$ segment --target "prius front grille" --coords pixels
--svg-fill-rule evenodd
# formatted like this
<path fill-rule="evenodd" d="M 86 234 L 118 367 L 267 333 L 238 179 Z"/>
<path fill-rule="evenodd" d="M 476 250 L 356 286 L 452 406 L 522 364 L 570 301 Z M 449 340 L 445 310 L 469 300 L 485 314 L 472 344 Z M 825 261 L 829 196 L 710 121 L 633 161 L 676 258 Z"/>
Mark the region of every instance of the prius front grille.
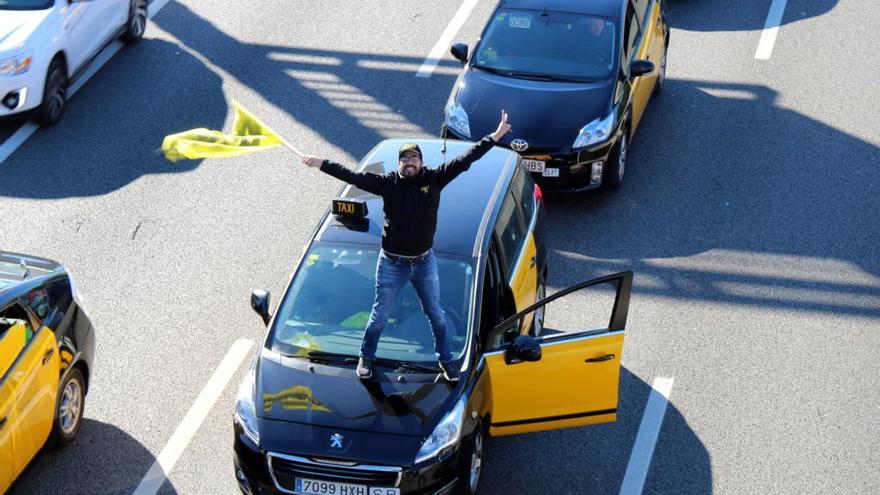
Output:
<path fill-rule="evenodd" d="M 268 453 L 268 461 L 271 475 L 277 488 L 284 492 L 293 493 L 296 478 L 305 478 L 373 486 L 395 487 L 399 485 L 402 473 L 402 469 L 398 467 L 370 465 L 325 459 L 314 460 L 302 457 L 284 454 Z"/>

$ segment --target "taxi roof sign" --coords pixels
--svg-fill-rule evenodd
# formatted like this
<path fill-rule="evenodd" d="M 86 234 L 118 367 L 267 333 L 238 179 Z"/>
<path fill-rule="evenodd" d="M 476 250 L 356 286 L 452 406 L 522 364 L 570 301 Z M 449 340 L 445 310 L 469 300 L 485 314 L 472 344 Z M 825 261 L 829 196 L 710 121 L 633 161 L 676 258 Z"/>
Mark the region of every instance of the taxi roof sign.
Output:
<path fill-rule="evenodd" d="M 337 216 L 341 217 L 350 218 L 362 219 L 366 218 L 368 211 L 367 205 L 365 201 L 361 199 L 341 198 L 337 198 L 332 201 L 332 213 Z"/>

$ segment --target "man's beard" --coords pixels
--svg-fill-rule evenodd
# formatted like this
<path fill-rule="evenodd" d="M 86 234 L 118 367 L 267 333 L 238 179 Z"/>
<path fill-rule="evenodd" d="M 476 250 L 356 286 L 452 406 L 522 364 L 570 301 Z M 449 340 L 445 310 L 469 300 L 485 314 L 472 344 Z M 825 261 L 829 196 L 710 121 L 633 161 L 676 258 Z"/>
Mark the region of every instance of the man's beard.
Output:
<path fill-rule="evenodd" d="M 418 173 L 418 168 L 414 166 L 410 165 L 407 165 L 401 168 L 401 175 L 408 178 L 415 177 Z"/>

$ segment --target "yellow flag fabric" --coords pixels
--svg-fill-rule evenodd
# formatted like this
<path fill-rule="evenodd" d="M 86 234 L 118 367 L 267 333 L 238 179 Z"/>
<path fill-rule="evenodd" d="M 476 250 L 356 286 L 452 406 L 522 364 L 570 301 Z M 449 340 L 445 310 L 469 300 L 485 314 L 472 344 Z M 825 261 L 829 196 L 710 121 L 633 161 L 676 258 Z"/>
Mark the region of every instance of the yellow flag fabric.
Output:
<path fill-rule="evenodd" d="M 161 149 L 167 159 L 173 162 L 183 159 L 197 159 L 217 157 L 231 157 L 274 148 L 284 144 L 283 139 L 261 122 L 249 112 L 236 102 L 232 102 L 235 112 L 234 124 L 232 134 L 226 134 L 220 131 L 198 128 L 166 136 L 163 141 Z"/>

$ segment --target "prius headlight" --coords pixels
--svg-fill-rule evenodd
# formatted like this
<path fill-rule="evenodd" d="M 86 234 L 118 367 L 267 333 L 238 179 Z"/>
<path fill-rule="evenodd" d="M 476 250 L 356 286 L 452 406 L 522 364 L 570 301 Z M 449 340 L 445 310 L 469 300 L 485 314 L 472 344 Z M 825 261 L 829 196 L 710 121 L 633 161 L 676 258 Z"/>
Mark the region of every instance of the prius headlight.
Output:
<path fill-rule="evenodd" d="M 32 51 L 26 51 L 14 57 L 0 60 L 0 75 L 15 75 L 25 73 L 30 68 L 32 61 Z"/>
<path fill-rule="evenodd" d="M 597 119 L 589 123 L 582 128 L 572 146 L 574 149 L 583 148 L 606 140 L 610 137 L 615 122 L 616 112 L 612 112 L 603 119 Z"/>
<path fill-rule="evenodd" d="M 470 138 L 469 118 L 467 114 L 458 102 L 454 102 L 447 108 L 446 113 L 445 122 L 448 128 L 465 137 Z"/>
<path fill-rule="evenodd" d="M 465 409 L 465 402 L 462 398 L 457 404 L 439 423 L 431 434 L 424 442 L 416 457 L 415 462 L 418 463 L 436 456 L 440 454 L 443 450 L 456 444 L 461 440 Z"/>
<path fill-rule="evenodd" d="M 247 436 L 257 444 L 259 444 L 259 432 L 254 400 L 255 368 L 252 366 L 247 373 L 239 389 L 235 408 L 234 417 L 235 421 L 239 423 Z"/>

